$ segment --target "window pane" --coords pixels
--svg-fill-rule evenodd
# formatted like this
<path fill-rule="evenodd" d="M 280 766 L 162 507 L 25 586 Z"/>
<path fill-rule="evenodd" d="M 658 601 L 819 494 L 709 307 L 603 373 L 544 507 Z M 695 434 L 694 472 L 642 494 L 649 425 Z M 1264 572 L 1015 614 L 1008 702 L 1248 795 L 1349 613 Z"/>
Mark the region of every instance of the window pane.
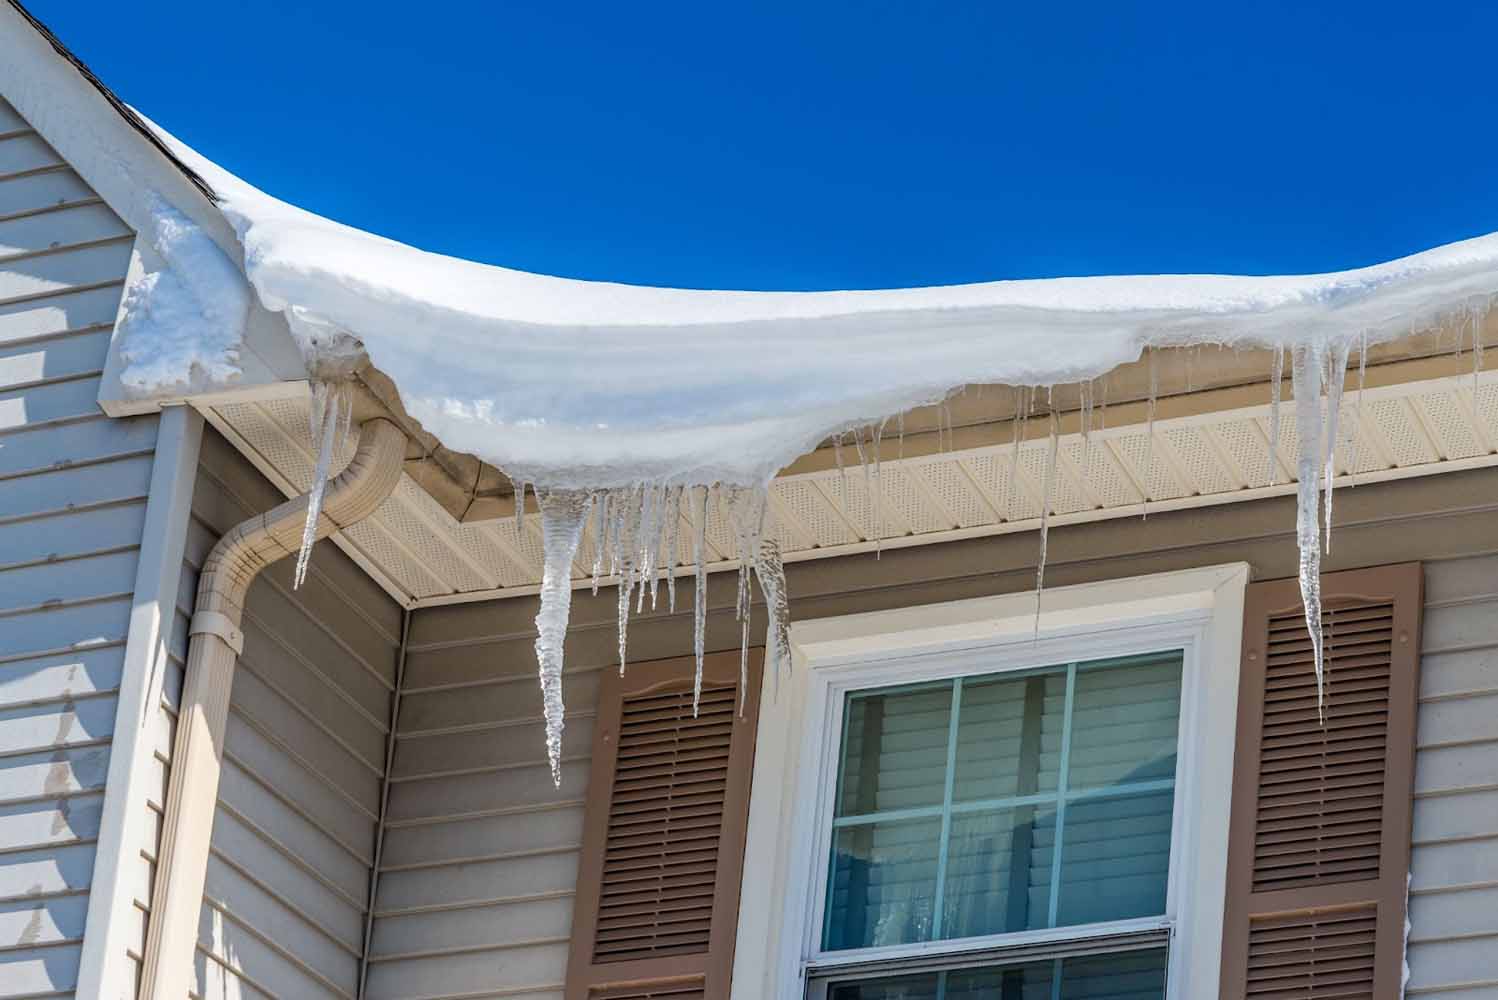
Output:
<path fill-rule="evenodd" d="M 950 682 L 900 693 L 864 695 L 848 699 L 836 816 L 863 815 L 880 811 L 940 805 L 943 800 L 952 691 Z"/>
<path fill-rule="evenodd" d="M 926 940 L 931 936 L 941 825 L 939 818 L 900 822 L 876 822 L 835 829 L 824 947 L 828 950 L 883 946 Z"/>
<path fill-rule="evenodd" d="M 829 991 L 831 1000 L 938 1000 L 938 973 L 927 973 L 921 975 L 889 978 L 861 983 L 838 984 Z"/>
<path fill-rule="evenodd" d="M 833 1000 L 990 1000 L 1098 1000 L 1163 1000 L 1165 993 L 1167 950 L 1160 948 L 1147 950 L 951 970 L 947 972 L 889 976 L 834 984 L 828 993 Z M 1060 976 L 1059 990 L 1054 980 L 1059 966 Z"/>
<path fill-rule="evenodd" d="M 1137 665 L 1090 664 L 1078 668 L 1067 784 L 1071 790 L 1106 787 L 1127 783 L 1173 778 L 1175 773 L 1181 687 L 1182 655 L 1176 651 Z"/>
<path fill-rule="evenodd" d="M 949 973 L 945 995 L 946 1000 L 1052 1000 L 1052 986 L 1055 963 L 1051 961 L 1040 962 L 984 969 L 954 971 Z"/>
<path fill-rule="evenodd" d="M 1165 792 L 1068 802 L 1063 825 L 1058 926 L 1163 914 L 1165 910 L 1174 792 Z"/>
<path fill-rule="evenodd" d="M 1057 790 L 1066 686 L 1065 669 L 1017 678 L 965 680 L 960 709 L 954 800 L 958 802 L 1026 796 Z"/>
<path fill-rule="evenodd" d="M 1064 1000 L 1163 1000 L 1165 993 L 1167 951 L 1163 949 L 1064 959 L 1060 997 Z"/>
<path fill-rule="evenodd" d="M 1021 807 L 980 814 L 955 816 L 952 821 L 947 867 L 942 938 L 960 938 L 1048 927 L 1049 887 L 1053 853 L 1055 805 Z"/>

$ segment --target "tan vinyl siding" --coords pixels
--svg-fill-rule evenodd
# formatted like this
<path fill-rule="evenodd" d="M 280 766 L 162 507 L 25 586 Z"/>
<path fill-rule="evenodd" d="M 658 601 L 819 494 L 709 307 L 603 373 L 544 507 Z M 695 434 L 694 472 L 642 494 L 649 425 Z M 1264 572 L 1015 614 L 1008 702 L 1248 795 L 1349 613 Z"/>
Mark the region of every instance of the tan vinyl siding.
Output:
<path fill-rule="evenodd" d="M 370 1000 L 474 996 L 558 998 L 563 983 L 594 707 L 600 672 L 615 667 L 614 596 L 576 594 L 564 687 L 568 709 L 563 787 L 555 792 L 546 772 L 540 703 L 534 672 L 534 600 L 513 600 L 421 610 L 413 615 L 371 958 Z M 1454 939 L 1493 930 L 1498 874 L 1489 858 L 1498 854 L 1498 739 L 1493 657 L 1474 650 L 1468 677 L 1443 665 L 1436 651 L 1459 579 L 1472 616 L 1498 636 L 1498 556 L 1475 558 L 1473 552 L 1498 553 L 1498 469 L 1339 490 L 1329 571 L 1410 560 L 1427 561 L 1426 699 L 1422 706 L 1417 787 L 1412 989 L 1431 989 L 1448 970 L 1472 969 L 1498 952 L 1494 938 Z M 1290 577 L 1297 571 L 1293 500 L 1275 499 L 1052 529 L 1047 583 L 1057 586 L 1236 561 L 1250 562 L 1257 580 Z M 1034 535 L 1013 535 L 791 565 L 792 614 L 804 619 L 1028 590 L 1034 585 Z M 690 598 L 674 614 L 648 612 L 630 624 L 630 656 L 640 661 L 690 653 Z M 711 581 L 708 649 L 732 649 L 739 639 L 732 613 L 734 582 L 726 573 Z M 1421 881 L 1471 886 L 1459 893 L 1420 894 Z M 1440 995 L 1440 1000 L 1470 1000 L 1489 987 Z M 1442 702 L 1436 685 L 1443 676 L 1459 696 Z M 1446 790 L 1462 790 L 1463 802 L 1435 803 Z M 1485 642 L 1467 625 L 1462 648 Z"/>
<path fill-rule="evenodd" d="M 1409 949 L 1410 978 L 1407 995 L 1443 1000 L 1473 1000 L 1498 994 L 1498 556 L 1485 555 L 1430 564 L 1426 576 L 1426 609 L 1422 645 L 1422 672 L 1418 722 Z"/>
<path fill-rule="evenodd" d="M 69 996 L 75 984 L 96 847 L 157 422 L 154 417 L 110 421 L 96 407 L 98 385 L 129 261 L 133 234 L 10 106 L 0 99 L 0 996 Z"/>
<path fill-rule="evenodd" d="M 270 567 L 251 588 L 244 619 L 245 647 L 235 674 L 199 937 L 198 982 L 202 996 L 353 998 L 357 990 L 402 615 L 401 609 L 334 546 L 321 543 L 302 589 L 291 590 L 291 559 Z M 216 433 L 206 431 L 190 521 L 176 632 L 184 637 L 201 561 L 223 531 L 285 499 Z M 174 712 L 181 686 L 185 641 L 172 660 L 157 726 L 164 789 Z M 147 858 L 136 904 L 143 915 L 150 901 Z M 159 826 L 160 797 L 149 806 Z"/>

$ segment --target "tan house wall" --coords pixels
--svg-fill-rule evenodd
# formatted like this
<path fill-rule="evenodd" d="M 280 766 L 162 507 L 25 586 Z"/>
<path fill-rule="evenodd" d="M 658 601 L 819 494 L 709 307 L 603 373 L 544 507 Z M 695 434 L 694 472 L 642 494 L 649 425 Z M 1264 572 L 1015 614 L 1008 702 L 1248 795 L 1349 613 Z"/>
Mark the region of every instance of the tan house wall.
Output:
<path fill-rule="evenodd" d="M 568 720 L 562 790 L 553 790 L 547 773 L 533 654 L 535 602 L 519 599 L 414 612 L 390 794 L 390 818 L 377 898 L 368 995 L 373 1000 L 476 996 L 558 998 L 563 980 L 595 698 L 601 671 L 615 667 L 614 596 L 581 592 L 574 602 L 565 686 Z M 1339 490 L 1329 571 L 1406 560 L 1426 562 L 1428 602 L 1417 771 L 1410 993 L 1448 1000 L 1476 1000 L 1498 984 L 1498 680 L 1498 469 Z M 1048 584 L 1055 586 L 1243 560 L 1261 580 L 1292 576 L 1297 566 L 1293 501 L 1278 499 L 1061 528 L 1051 533 Z M 1018 591 L 1033 587 L 1036 538 L 1030 533 L 793 565 L 790 571 L 793 616 L 803 619 Z M 630 656 L 644 660 L 690 653 L 690 602 L 675 614 L 646 613 L 630 627 Z M 732 616 L 733 582 L 726 574 L 712 580 L 709 649 L 732 648 L 738 640 Z"/>
<path fill-rule="evenodd" d="M 196 959 L 199 995 L 211 997 L 355 998 L 358 985 L 403 615 L 402 610 L 333 544 L 318 545 L 304 586 L 293 592 L 291 558 L 264 571 L 250 589 L 244 620 L 245 646 L 235 674 Z M 178 632 L 185 633 L 201 561 L 218 538 L 235 524 L 285 498 L 215 432 L 205 431 L 178 607 Z M 173 659 L 157 724 L 164 786 L 174 706 L 180 693 L 183 662 Z M 143 912 L 149 904 L 149 878 L 143 878 L 137 905 Z M 153 829 L 159 829 L 160 795 L 151 804 Z"/>

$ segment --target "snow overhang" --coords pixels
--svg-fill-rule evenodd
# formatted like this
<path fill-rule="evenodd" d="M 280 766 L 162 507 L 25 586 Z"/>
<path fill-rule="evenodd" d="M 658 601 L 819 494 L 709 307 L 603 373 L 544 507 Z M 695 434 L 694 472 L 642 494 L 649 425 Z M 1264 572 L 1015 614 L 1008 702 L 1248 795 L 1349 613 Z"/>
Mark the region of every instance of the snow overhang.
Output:
<path fill-rule="evenodd" d="M 1149 361 L 1122 366 L 1098 384 L 1090 444 L 1082 441 L 1076 387 L 1058 387 L 1054 396 L 1061 436 L 1051 526 L 1139 516 L 1146 509 L 1161 512 L 1284 496 L 1294 492 L 1295 446 L 1288 376 L 1274 487 L 1269 485 L 1270 361 L 1266 352 L 1187 348 L 1159 350 L 1153 362 L 1159 390 L 1151 444 L 1148 417 Z M 1006 387 L 973 387 L 940 405 L 908 412 L 903 450 L 891 422 L 881 443 L 878 475 L 863 472 L 850 437 L 842 445 L 844 476 L 830 440 L 792 463 L 771 484 L 771 530 L 789 563 L 1038 529 L 1048 429 L 1044 392 L 1022 430 L 1018 464 L 1014 463 L 1014 392 Z M 536 594 L 541 576 L 542 539 L 533 495 L 527 497 L 527 515 L 517 523 L 508 477 L 475 457 L 448 451 L 389 403 L 394 388 L 378 371 L 361 374 L 354 420 L 382 414 L 403 421 L 413 436 L 401 485 L 386 506 L 337 542 L 398 600 L 413 607 Z M 1348 371 L 1338 462 L 1339 487 L 1498 465 L 1498 323 L 1488 320 L 1480 369 L 1468 345 L 1457 355 L 1455 330 L 1429 331 L 1370 349 L 1364 391 L 1358 394 L 1356 366 Z M 289 497 L 310 487 L 313 458 L 305 393 L 302 397 L 199 404 L 211 422 Z M 735 569 L 732 532 L 709 507 L 710 571 Z M 574 586 L 590 584 L 594 539 L 590 528 L 574 566 Z M 691 513 L 685 511 L 674 572 L 690 573 Z M 877 505 L 885 524 L 876 532 L 872 513 Z"/>

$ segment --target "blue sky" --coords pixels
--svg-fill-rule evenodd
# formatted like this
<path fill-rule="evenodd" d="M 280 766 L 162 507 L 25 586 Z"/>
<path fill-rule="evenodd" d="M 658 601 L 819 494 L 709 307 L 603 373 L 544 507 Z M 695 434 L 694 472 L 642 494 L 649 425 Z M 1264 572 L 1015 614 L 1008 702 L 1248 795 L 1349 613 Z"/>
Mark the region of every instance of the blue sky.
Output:
<path fill-rule="evenodd" d="M 914 285 L 1070 274 L 1199 271 L 1274 273 L 1350 268 L 1498 229 L 1498 131 L 1493 122 L 1498 4 L 1483 2 L 1210 3 L 802 2 L 778 4 L 482 2 L 155 0 L 148 4 L 29 0 L 27 5 L 125 98 L 204 153 L 262 188 L 327 216 L 432 250 L 541 272 L 660 285 L 806 289 Z"/>

